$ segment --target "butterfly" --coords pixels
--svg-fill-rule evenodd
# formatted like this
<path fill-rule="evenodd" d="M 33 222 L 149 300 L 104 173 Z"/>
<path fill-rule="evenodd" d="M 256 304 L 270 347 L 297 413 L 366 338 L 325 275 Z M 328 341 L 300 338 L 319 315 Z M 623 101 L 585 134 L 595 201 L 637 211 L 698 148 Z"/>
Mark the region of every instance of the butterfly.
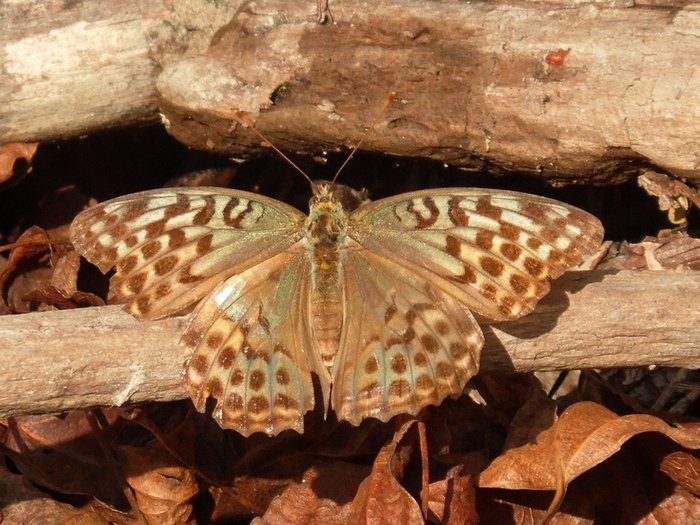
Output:
<path fill-rule="evenodd" d="M 352 206 L 345 205 L 338 184 L 314 183 L 308 216 L 284 203 L 255 193 L 223 188 L 172 188 L 152 190 L 116 198 L 81 212 L 70 226 L 70 238 L 77 251 L 104 272 L 114 267 L 109 300 L 124 303 L 126 311 L 141 319 L 157 319 L 192 308 L 181 341 L 186 349 L 183 382 L 200 413 L 211 396 L 217 401 L 212 413 L 218 424 L 247 436 L 258 431 L 272 436 L 289 428 L 303 433 L 304 414 L 315 407 L 314 385 L 321 390 L 324 406 L 355 426 L 370 416 L 385 421 L 398 414 L 412 414 L 462 392 L 468 380 L 477 373 L 484 337 L 472 313 L 495 320 L 515 319 L 529 313 L 549 289 L 549 282 L 596 250 L 602 241 L 603 227 L 595 217 L 575 207 L 539 196 L 494 189 L 448 188 L 422 190 Z"/>

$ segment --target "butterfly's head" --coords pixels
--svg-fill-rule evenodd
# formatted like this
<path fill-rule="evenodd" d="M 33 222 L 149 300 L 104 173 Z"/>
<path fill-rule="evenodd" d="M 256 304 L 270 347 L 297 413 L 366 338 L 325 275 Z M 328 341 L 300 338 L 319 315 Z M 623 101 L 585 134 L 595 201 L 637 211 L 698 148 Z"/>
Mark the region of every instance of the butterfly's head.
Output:
<path fill-rule="evenodd" d="M 332 183 L 325 181 L 315 181 L 313 184 L 313 195 L 309 203 L 310 216 L 325 214 L 333 216 L 343 216 L 344 214 L 342 202 Z"/>
<path fill-rule="evenodd" d="M 313 185 L 314 194 L 309 203 L 309 216 L 307 220 L 307 229 L 312 244 L 316 244 L 319 241 L 323 242 L 324 239 L 336 239 L 344 235 L 346 222 L 344 208 L 339 196 L 334 190 L 333 184 L 325 182 L 315 182 Z"/>

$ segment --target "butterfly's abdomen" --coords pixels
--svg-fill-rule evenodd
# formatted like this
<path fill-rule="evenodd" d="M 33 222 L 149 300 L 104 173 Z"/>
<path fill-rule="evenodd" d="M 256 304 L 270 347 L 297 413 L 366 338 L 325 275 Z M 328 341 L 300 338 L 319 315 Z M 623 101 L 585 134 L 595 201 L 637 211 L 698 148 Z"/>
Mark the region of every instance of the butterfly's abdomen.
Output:
<path fill-rule="evenodd" d="M 342 248 L 345 242 L 346 221 L 342 207 L 338 201 L 330 197 L 326 200 L 312 201 L 307 227 L 308 248 L 310 252 L 312 279 L 312 290 L 310 300 L 310 319 L 315 349 L 319 352 L 324 363 L 330 370 L 338 350 L 343 318 L 342 291 L 341 282 Z"/>

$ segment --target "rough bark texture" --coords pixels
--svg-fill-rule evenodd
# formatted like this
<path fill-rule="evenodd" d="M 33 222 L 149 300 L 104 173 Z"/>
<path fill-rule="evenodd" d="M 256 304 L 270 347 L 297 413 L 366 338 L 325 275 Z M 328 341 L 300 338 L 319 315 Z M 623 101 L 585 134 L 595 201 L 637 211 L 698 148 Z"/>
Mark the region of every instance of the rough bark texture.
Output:
<path fill-rule="evenodd" d="M 695 303 L 700 294 L 700 274 L 693 272 L 631 272 L 607 273 L 599 272 L 570 272 L 555 282 L 552 291 L 531 314 L 517 321 L 484 327 L 487 342 L 484 348 L 481 369 L 491 371 L 525 371 L 658 365 L 700 368 L 700 355 L 696 349 L 700 336 L 700 312 Z M 0 317 L 0 358 L 5 365 L 0 370 L 0 417 L 32 413 L 51 413 L 71 409 L 139 402 L 176 400 L 187 396 L 180 382 L 183 350 L 177 344 L 185 318 L 174 318 L 156 322 L 141 322 L 124 313 L 118 306 Z"/>
<path fill-rule="evenodd" d="M 71 4 L 25 0 L 4 6 L 0 35 L 4 51 L 0 85 L 0 143 L 49 140 L 142 120 L 155 120 L 159 106 L 172 133 L 187 145 L 230 155 L 244 155 L 260 149 L 260 141 L 233 121 L 234 107 L 248 113 L 262 132 L 282 148 L 311 153 L 354 145 L 393 89 L 399 94 L 363 147 L 395 155 L 428 157 L 472 169 L 525 171 L 552 180 L 614 182 L 637 173 L 638 168 L 650 165 L 700 182 L 700 74 L 694 64 L 700 53 L 700 10 L 684 2 L 611 2 L 472 3 L 449 1 L 378 0 L 330 2 L 336 24 L 319 25 L 315 21 L 315 3 L 304 0 L 263 0 L 232 5 L 191 0 L 168 4 L 152 0 L 132 2 L 98 1 Z"/>

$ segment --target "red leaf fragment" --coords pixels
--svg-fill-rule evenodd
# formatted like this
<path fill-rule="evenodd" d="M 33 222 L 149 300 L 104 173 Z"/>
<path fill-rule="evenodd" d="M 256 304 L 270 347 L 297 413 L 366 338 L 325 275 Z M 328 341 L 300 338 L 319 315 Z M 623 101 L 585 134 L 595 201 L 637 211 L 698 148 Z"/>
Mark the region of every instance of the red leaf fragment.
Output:
<path fill-rule="evenodd" d="M 545 57 L 545 62 L 551 65 L 559 66 L 563 64 L 566 58 L 571 51 L 571 48 L 565 49 L 560 48 L 553 51 L 548 52 Z"/>

